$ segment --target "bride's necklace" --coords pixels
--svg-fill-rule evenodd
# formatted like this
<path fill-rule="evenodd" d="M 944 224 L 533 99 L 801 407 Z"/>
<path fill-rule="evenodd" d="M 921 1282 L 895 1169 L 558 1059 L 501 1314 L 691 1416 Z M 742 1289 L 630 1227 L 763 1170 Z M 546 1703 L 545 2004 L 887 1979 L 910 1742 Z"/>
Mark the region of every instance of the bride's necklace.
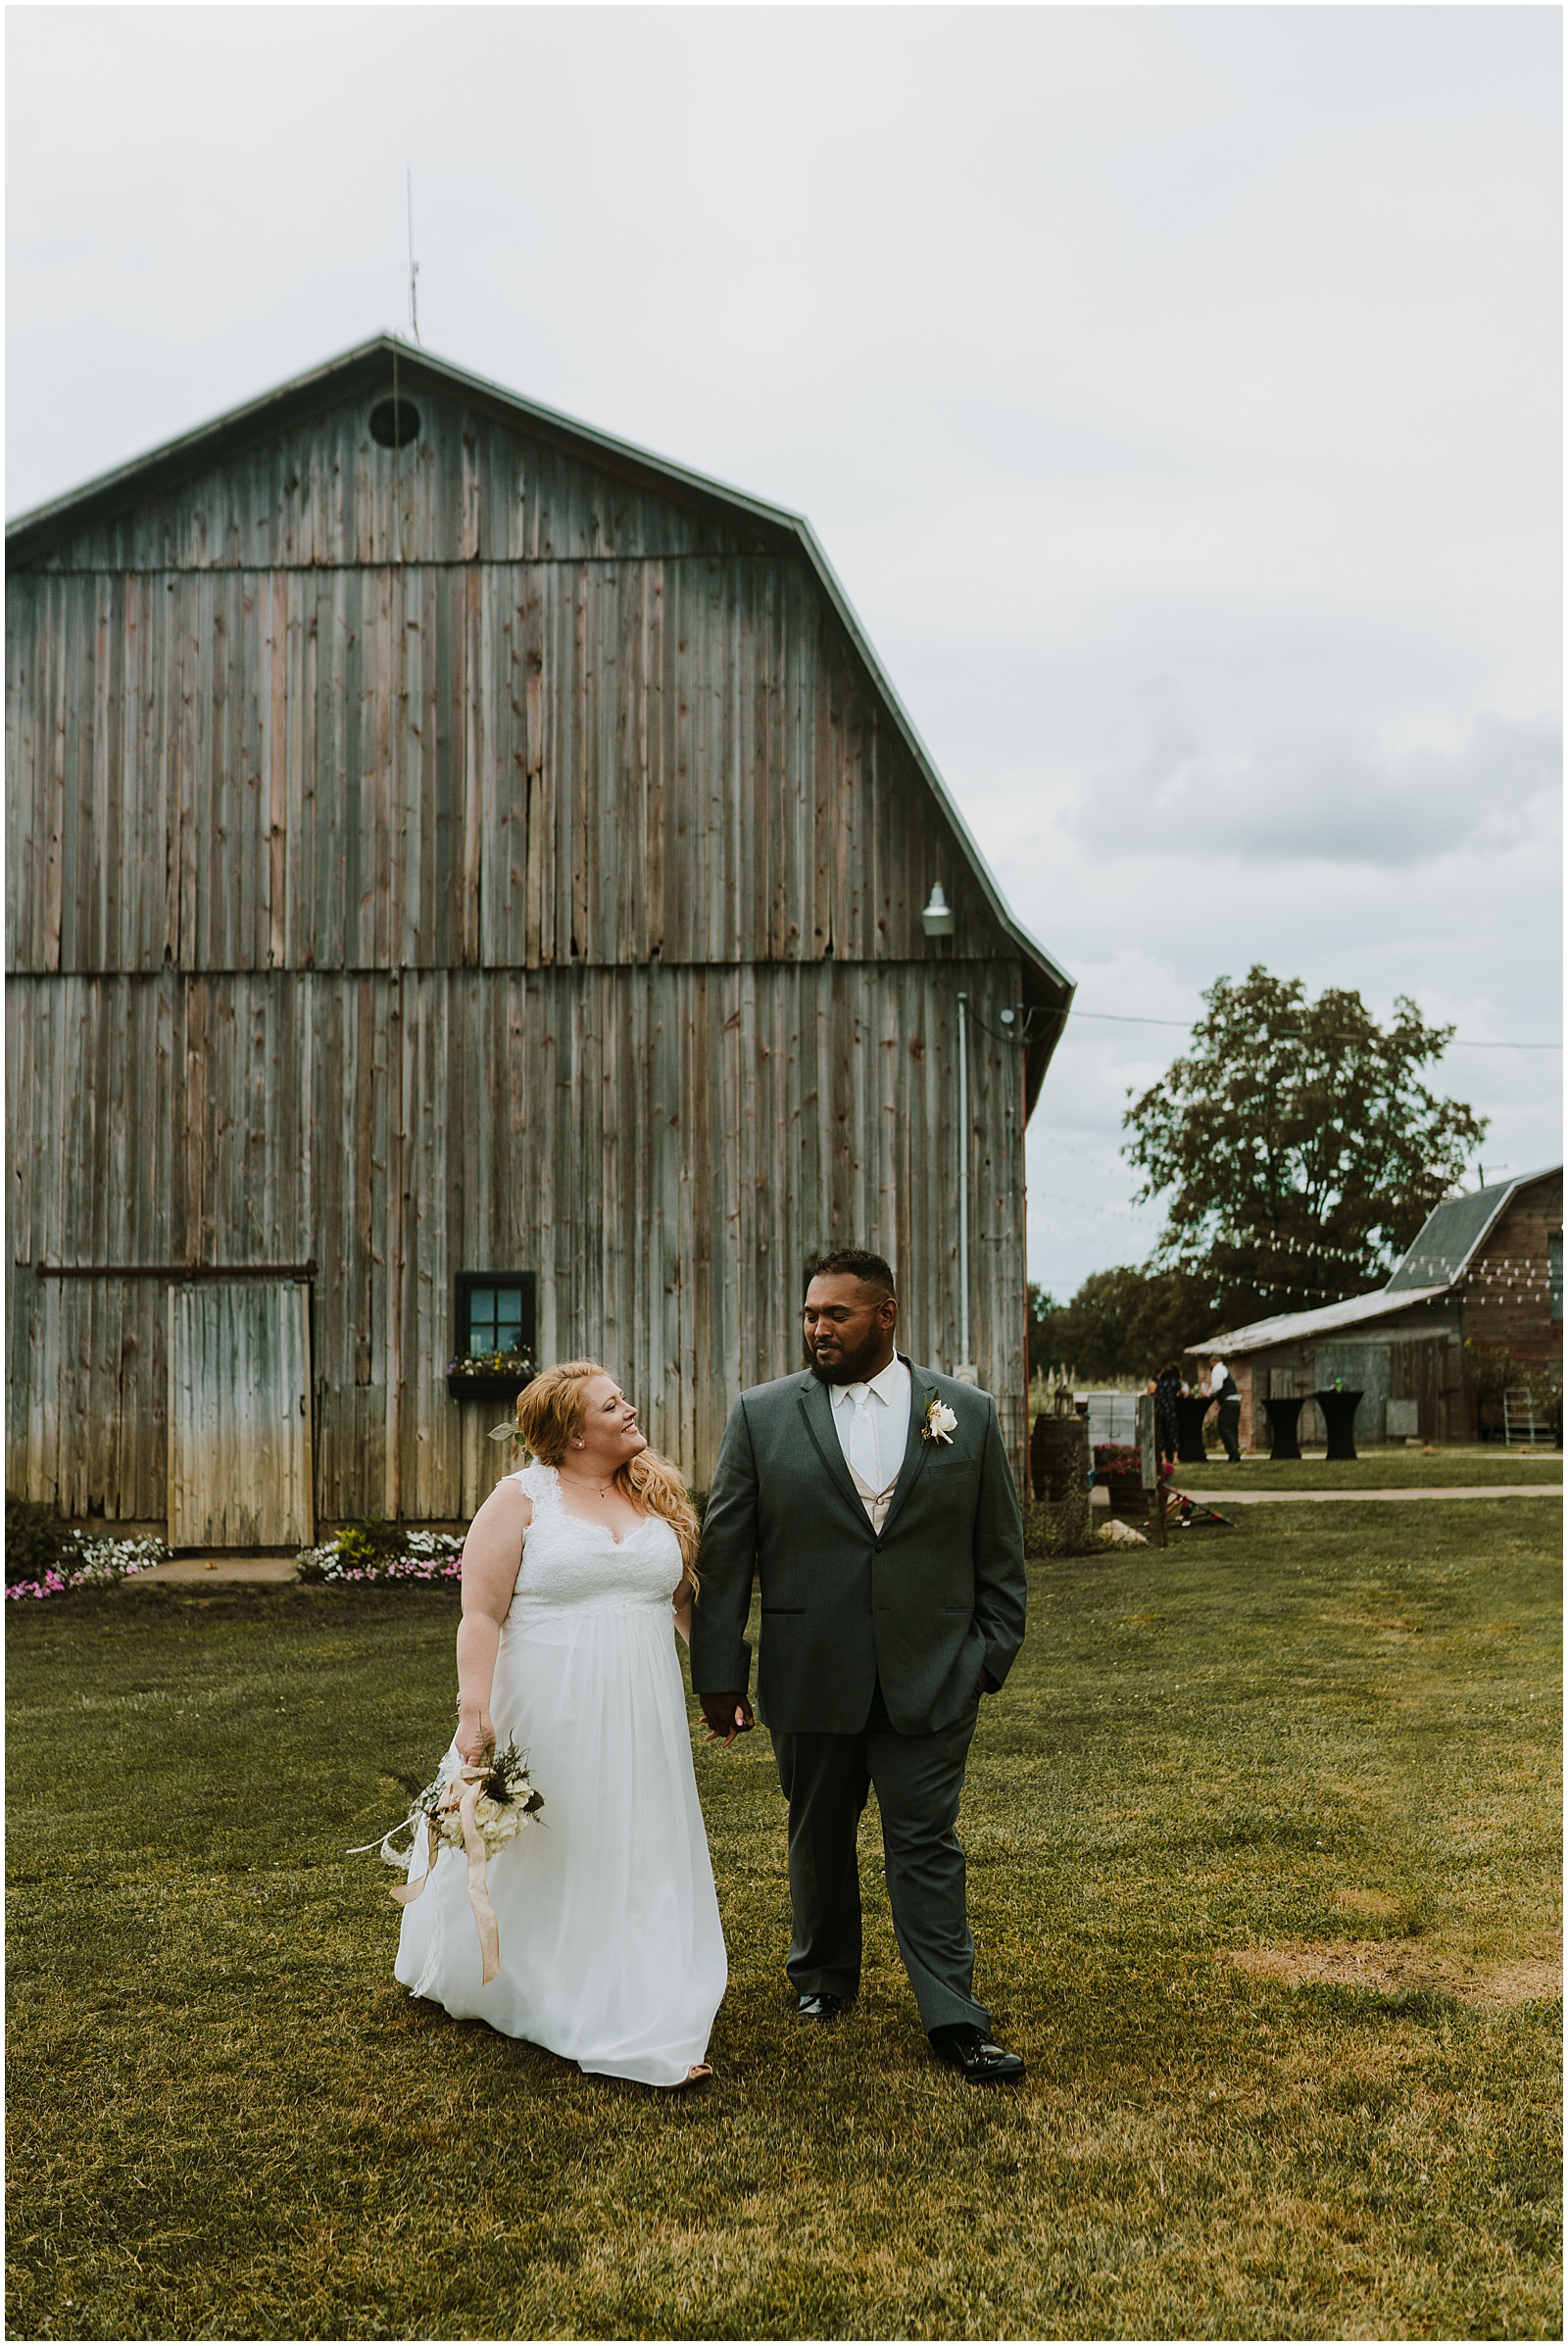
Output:
<path fill-rule="evenodd" d="M 574 1487 L 592 1490 L 599 1498 L 606 1499 L 610 1495 L 608 1485 L 601 1485 L 595 1482 L 584 1482 L 579 1478 L 567 1475 L 562 1470 L 557 1468 L 558 1478 Z"/>

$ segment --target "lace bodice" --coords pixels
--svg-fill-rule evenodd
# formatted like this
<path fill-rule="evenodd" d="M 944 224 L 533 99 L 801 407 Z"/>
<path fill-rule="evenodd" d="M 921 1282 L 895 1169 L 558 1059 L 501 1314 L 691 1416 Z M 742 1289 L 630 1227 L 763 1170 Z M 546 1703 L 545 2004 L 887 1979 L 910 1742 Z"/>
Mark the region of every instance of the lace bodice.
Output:
<path fill-rule="evenodd" d="M 565 1512 L 555 1468 L 535 1462 L 514 1477 L 533 1505 L 510 1617 L 541 1609 L 615 1609 L 644 1604 L 668 1606 L 681 1578 L 682 1565 L 678 1540 L 671 1526 L 659 1516 L 644 1517 L 619 1542 L 607 1528 Z"/>

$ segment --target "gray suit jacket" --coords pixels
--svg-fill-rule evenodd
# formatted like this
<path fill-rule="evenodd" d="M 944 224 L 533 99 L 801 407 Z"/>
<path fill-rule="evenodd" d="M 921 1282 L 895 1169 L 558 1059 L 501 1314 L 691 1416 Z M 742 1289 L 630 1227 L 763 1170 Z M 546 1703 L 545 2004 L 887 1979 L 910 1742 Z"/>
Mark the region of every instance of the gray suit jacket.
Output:
<path fill-rule="evenodd" d="M 752 1653 L 744 1636 L 755 1575 L 760 1579 L 762 1616 L 758 1702 L 768 1727 L 785 1732 L 855 1733 L 863 1725 L 878 1677 L 893 1728 L 904 1734 L 930 1733 L 954 1724 L 973 1702 L 982 1666 L 1000 1686 L 1024 1637 L 1026 1583 L 1020 1516 L 992 1397 L 911 1363 L 911 1413 L 904 1463 L 881 1536 L 874 1534 L 842 1453 L 827 1390 L 808 1371 L 745 1392 L 731 1414 L 705 1515 L 691 1650 L 693 1686 L 699 1693 L 747 1690 Z M 949 1442 L 924 1437 L 927 1406 L 940 1397 L 957 1418 Z"/>

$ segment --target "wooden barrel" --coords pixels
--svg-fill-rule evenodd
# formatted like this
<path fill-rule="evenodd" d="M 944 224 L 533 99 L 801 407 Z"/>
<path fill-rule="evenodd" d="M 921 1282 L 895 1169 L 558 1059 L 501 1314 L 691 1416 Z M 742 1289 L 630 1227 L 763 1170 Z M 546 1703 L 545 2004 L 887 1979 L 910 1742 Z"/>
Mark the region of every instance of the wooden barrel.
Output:
<path fill-rule="evenodd" d="M 1030 1469 L 1033 1493 L 1037 1499 L 1058 1502 L 1087 1486 L 1090 1467 L 1087 1420 L 1079 1417 L 1060 1417 L 1042 1414 L 1036 1418 L 1031 1441 Z"/>

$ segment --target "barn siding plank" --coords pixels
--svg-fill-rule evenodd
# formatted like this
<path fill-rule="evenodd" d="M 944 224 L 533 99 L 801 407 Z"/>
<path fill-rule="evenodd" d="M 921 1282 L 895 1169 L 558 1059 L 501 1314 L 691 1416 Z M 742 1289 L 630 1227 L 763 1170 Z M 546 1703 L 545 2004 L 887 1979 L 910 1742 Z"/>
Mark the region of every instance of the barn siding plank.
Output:
<path fill-rule="evenodd" d="M 23 578 L 12 589 L 17 621 L 7 629 L 5 653 L 5 770 L 9 780 L 5 807 L 5 852 L 10 880 L 6 909 L 6 966 L 37 968 L 42 965 L 37 866 L 41 836 L 28 834 L 27 819 L 46 815 L 46 795 L 37 769 L 39 713 L 36 673 L 41 634 L 36 615 L 38 586 Z"/>
<path fill-rule="evenodd" d="M 87 586 L 80 578 L 71 579 L 62 598 L 59 695 L 57 707 L 62 808 L 62 890 L 60 966 L 74 969 L 88 965 L 83 890 L 90 815 L 84 804 L 81 751 L 85 709 L 90 711 L 92 687 L 91 655 L 82 622 Z"/>

